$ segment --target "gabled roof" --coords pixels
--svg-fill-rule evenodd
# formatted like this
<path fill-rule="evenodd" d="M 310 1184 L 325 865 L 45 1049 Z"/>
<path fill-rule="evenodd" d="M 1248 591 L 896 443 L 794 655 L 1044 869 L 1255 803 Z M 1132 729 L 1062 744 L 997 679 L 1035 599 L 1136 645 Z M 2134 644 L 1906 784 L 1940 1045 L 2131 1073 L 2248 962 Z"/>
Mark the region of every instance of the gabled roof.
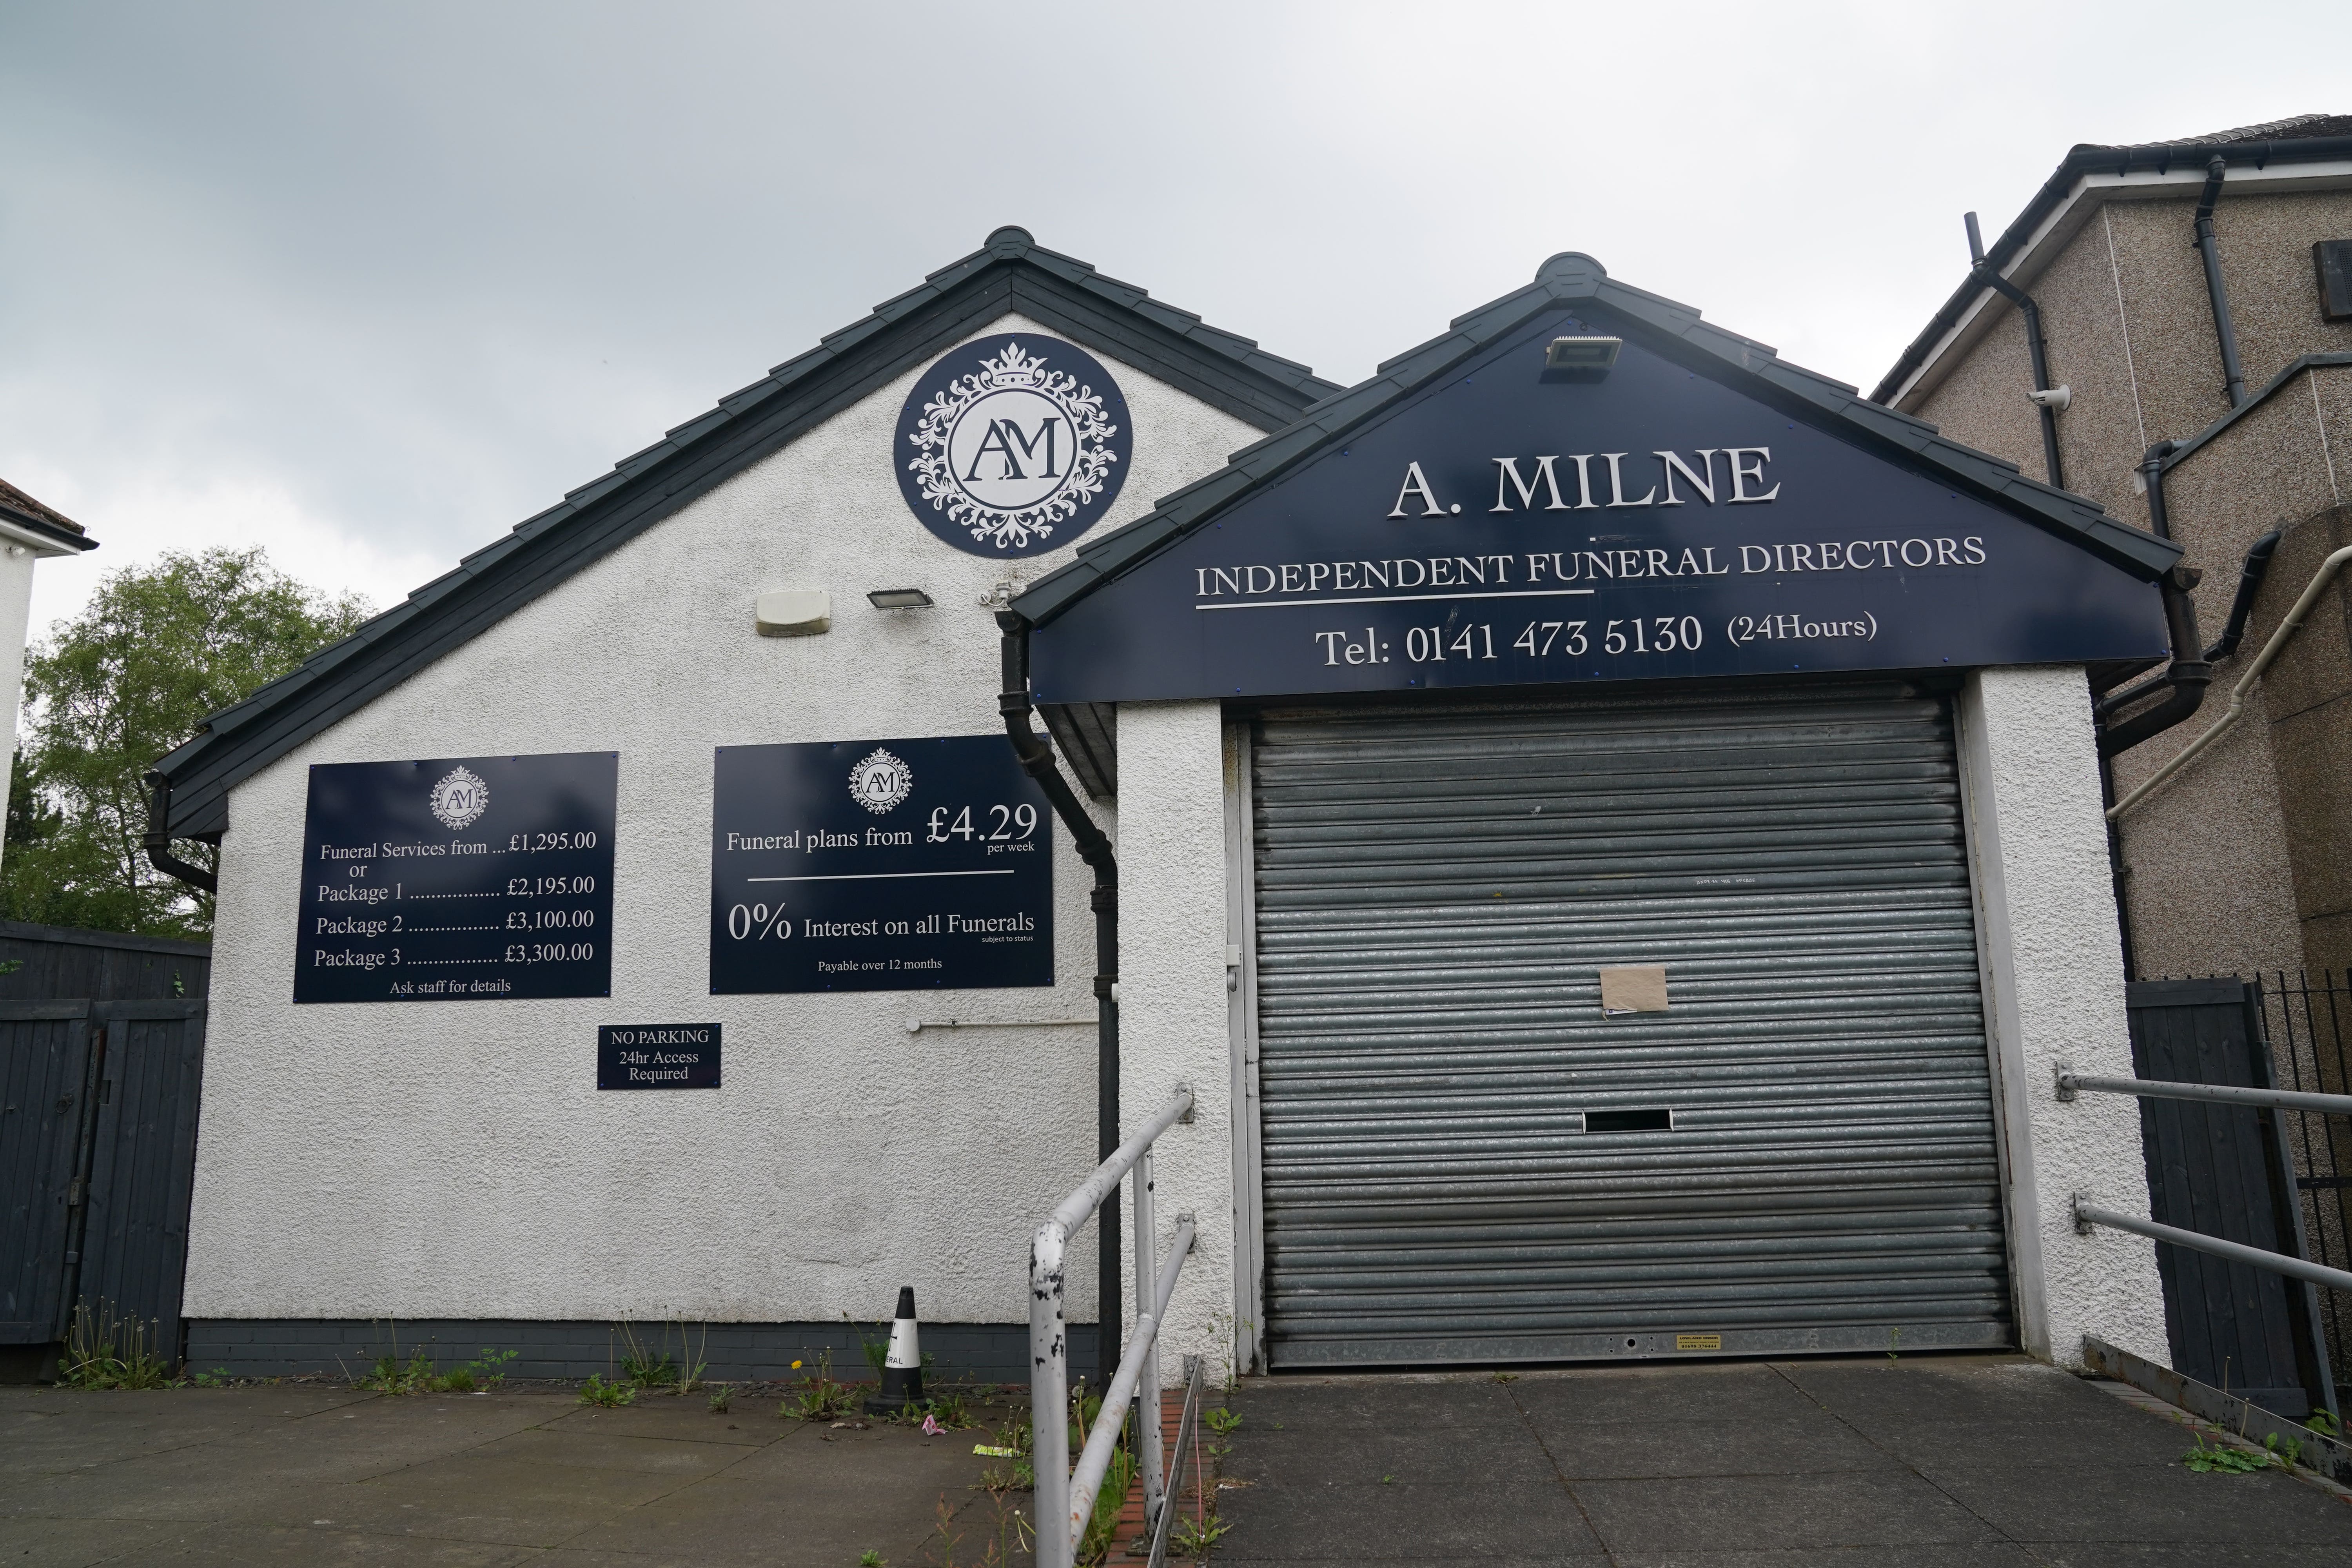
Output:
<path fill-rule="evenodd" d="M 1217 329 L 1078 260 L 1038 247 L 1026 230 L 1012 226 L 992 232 L 985 245 L 741 389 L 479 551 L 289 673 L 206 721 L 198 734 L 156 763 L 170 784 L 169 830 L 176 837 L 215 837 L 226 828 L 226 793 L 237 783 L 814 426 L 1007 311 L 1018 311 L 1083 345 L 1127 363 L 1260 429 L 1277 429 L 1339 387 L 1244 338 Z"/>
<path fill-rule="evenodd" d="M 2012 223 L 1987 247 L 1985 263 L 2005 277 L 2020 260 L 2029 260 L 2028 253 L 2089 182 L 2102 181 L 2115 185 L 2137 177 L 2179 178 L 2183 196 L 2193 193 L 2211 159 L 2219 155 L 2231 171 L 2269 169 L 2272 165 L 2352 163 L 2352 115 L 2307 114 L 2271 122 L 2211 132 L 2177 142 L 2122 145 L 2076 144 Z M 1972 270 L 1885 375 L 1870 395 L 1874 401 L 1890 405 L 1904 395 L 1916 373 L 1931 364 L 1954 331 L 1990 290 Z"/>
<path fill-rule="evenodd" d="M 0 479 L 0 517 L 16 527 L 67 548 L 85 552 L 98 547 L 98 541 L 89 538 L 83 527 L 7 481 Z"/>
<path fill-rule="evenodd" d="M 2154 580 L 2180 558 L 2181 547 L 2112 519 L 2095 502 L 2025 477 L 2016 465 L 1943 437 L 1931 424 L 1866 400 L 1852 386 L 1783 362 L 1770 347 L 1706 324 L 1696 310 L 1611 279 L 1598 260 L 1567 252 L 1546 260 L 1533 283 L 1454 321 L 1449 331 L 1381 364 L 1374 376 L 1309 408 L 1297 422 L 1231 457 L 1226 467 L 1165 498 L 1151 513 L 1077 549 L 1076 559 L 1031 585 L 1010 607 L 1042 626 L 1081 599 L 1159 553 L 1257 489 L 1360 428 L 1544 310 L 1585 300 L 1602 306 L 1656 348 L 1783 411 L 1998 505 L 2144 579 Z"/>

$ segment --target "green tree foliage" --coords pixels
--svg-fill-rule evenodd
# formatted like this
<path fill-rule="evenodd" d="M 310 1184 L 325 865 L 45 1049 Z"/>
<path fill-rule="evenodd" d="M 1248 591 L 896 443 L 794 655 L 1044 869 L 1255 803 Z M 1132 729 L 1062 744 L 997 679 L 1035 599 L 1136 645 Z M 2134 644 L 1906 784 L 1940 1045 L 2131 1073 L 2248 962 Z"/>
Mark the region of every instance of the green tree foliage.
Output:
<path fill-rule="evenodd" d="M 369 611 L 355 595 L 331 599 L 274 570 L 257 548 L 163 554 L 153 564 L 109 574 L 79 617 L 59 623 L 28 655 L 22 748 L 10 783 L 5 854 L 0 856 L 0 910 L 12 919 L 166 937 L 204 937 L 211 931 L 212 900 L 152 869 L 142 847 L 146 820 L 144 776 L 154 762 L 195 732 L 203 720 L 297 667 L 306 656 L 354 630 Z M 174 848 L 181 858 L 212 869 L 218 853 L 210 846 L 183 842 Z"/>

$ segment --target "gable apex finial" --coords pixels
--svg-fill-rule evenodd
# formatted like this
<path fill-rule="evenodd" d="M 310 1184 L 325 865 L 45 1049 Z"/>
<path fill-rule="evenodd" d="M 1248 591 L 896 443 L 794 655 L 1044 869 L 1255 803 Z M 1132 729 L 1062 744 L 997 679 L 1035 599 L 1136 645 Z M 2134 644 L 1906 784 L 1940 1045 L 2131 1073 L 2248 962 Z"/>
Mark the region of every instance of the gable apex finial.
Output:
<path fill-rule="evenodd" d="M 1016 224 L 999 226 L 989 235 L 984 248 L 996 253 L 1009 255 L 1018 254 L 1033 247 L 1035 240 L 1029 231 Z"/>
<path fill-rule="evenodd" d="M 1572 251 L 1554 254 L 1538 268 L 1534 280 L 1539 283 L 1578 283 L 1597 281 L 1607 277 L 1606 269 L 1597 259 L 1584 253 Z"/>

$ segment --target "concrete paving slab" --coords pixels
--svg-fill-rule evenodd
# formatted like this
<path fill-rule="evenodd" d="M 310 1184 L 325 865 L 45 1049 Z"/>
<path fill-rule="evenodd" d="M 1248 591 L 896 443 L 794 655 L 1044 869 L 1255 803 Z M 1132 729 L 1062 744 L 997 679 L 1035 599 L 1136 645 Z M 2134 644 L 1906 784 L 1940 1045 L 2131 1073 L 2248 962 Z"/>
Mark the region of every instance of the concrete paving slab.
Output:
<path fill-rule="evenodd" d="M 1996 1543 L 2000 1538 L 1993 1527 L 1915 1475 L 1882 1472 L 1828 1475 L 1781 1474 L 1581 1482 L 1573 1489 L 1601 1537 L 1614 1550 L 1653 1552 L 1766 1548 L 1785 1550 Z"/>
<path fill-rule="evenodd" d="M 1434 1555 L 1468 1558 L 1534 1554 L 1540 1560 L 1604 1562 L 1603 1549 L 1576 1503 L 1557 1483 L 1472 1481 L 1390 1484 L 1328 1481 L 1308 1475 L 1289 1483 L 1268 1481 L 1220 1496 L 1219 1515 L 1234 1528 L 1215 1551 L 1219 1562 L 1424 1561 Z"/>
<path fill-rule="evenodd" d="M 1471 1479 L 1546 1485 L 1553 1479 L 1553 1468 L 1539 1447 L 1531 1444 L 1507 1447 L 1478 1440 L 1476 1427 L 1457 1425 L 1420 1428 L 1370 1425 L 1339 1427 L 1319 1424 L 1262 1431 L 1226 1457 L 1222 1472 L 1245 1480 L 1311 1473 L 1334 1483 L 1430 1482 Z"/>
<path fill-rule="evenodd" d="M 2317 1482 L 2280 1473 L 2195 1475 L 2179 1462 L 2193 1438 L 2184 1413 L 2154 1414 L 2071 1374 L 2011 1355 L 1906 1356 L 1529 1371 L 1504 1382 L 1479 1373 L 1253 1378 L 1226 1400 L 1244 1423 L 1228 1439 L 1219 1516 L 1233 1527 L 1218 1554 L 1237 1562 L 1578 1555 L 1603 1550 L 1622 1568 L 1789 1568 L 1801 1563 L 1870 1563 L 1874 1568 L 2001 1568 L 2022 1563 L 2219 1568 L 2260 1563 L 2333 1563 L 2352 1553 L 2352 1504 Z M 1412 1457 L 1449 1480 L 1365 1486 L 1356 1478 L 1392 1456 Z"/>
<path fill-rule="evenodd" d="M 87 1568 L 116 1561 L 137 1549 L 184 1535 L 188 1528 L 175 1521 L 20 1516 L 0 1518 L 0 1563 L 14 1568 Z"/>
<path fill-rule="evenodd" d="M 535 1560 L 535 1554 L 518 1548 L 458 1542 L 422 1540 L 314 1528 L 231 1524 L 214 1526 L 168 1544 L 152 1546 L 110 1563 L 106 1568 L 507 1568 Z"/>
<path fill-rule="evenodd" d="M 666 1439 L 556 1427 L 536 1427 L 495 1439 L 468 1450 L 467 1458 L 514 1459 L 530 1463 L 586 1470 L 618 1470 L 664 1476 L 695 1478 L 713 1474 L 761 1450 L 755 1445 L 721 1443 L 700 1439 Z"/>
<path fill-rule="evenodd" d="M 1770 1474 L 1820 1474 L 1855 1471 L 1895 1472 L 1901 1460 L 1825 1414 L 1754 1423 L 1659 1422 L 1572 1423 L 1530 1412 L 1529 1419 L 1558 1474 L 1567 1479 L 1625 1479 Z"/>
<path fill-rule="evenodd" d="M 2028 1542 L 2271 1545 L 2280 1548 L 2352 1543 L 2352 1507 L 2279 1471 L 2245 1475 L 2192 1472 L 2177 1464 L 2162 1468 L 2102 1464 L 2095 1457 L 2061 1463 L 2021 1462 L 2021 1456 L 1971 1452 L 1918 1467 L 1925 1479 L 2011 1538 Z"/>
<path fill-rule="evenodd" d="M 517 1546 L 551 1547 L 571 1542 L 583 1528 L 689 1485 L 687 1478 L 608 1469 L 588 1470 L 468 1454 L 424 1461 L 371 1480 L 309 1489 L 244 1513 L 256 1522 L 326 1524 L 345 1530 Z"/>
<path fill-rule="evenodd" d="M 2023 1548 L 2006 1543 L 1979 1543 L 1958 1546 L 1814 1548 L 1721 1552 L 1619 1552 L 1612 1560 L 1618 1568 L 2044 1568 L 2045 1560 L 2029 1554 Z"/>

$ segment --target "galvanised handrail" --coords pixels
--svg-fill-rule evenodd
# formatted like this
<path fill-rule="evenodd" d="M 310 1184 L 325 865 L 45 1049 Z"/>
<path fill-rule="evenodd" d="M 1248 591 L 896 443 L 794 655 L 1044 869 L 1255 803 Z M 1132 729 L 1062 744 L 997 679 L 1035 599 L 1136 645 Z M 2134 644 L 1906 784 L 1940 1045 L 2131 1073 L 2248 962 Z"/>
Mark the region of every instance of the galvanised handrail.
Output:
<path fill-rule="evenodd" d="M 2352 1115 L 2352 1096 L 2242 1087 L 2088 1076 L 2062 1071 L 2057 1076 L 2057 1098 L 2071 1100 L 2078 1091 L 2125 1093 L 2142 1097 L 2205 1101 L 2242 1106 L 2286 1109 L 2336 1115 Z"/>
<path fill-rule="evenodd" d="M 2127 1215 L 2087 1204 L 2079 1194 L 2074 1201 L 2074 1216 L 2077 1228 L 2084 1231 L 2095 1225 L 2136 1234 L 2338 1290 L 2352 1290 L 2352 1274 L 2296 1258 Z"/>
<path fill-rule="evenodd" d="M 1181 1215 L 1174 1246 L 1164 1266 L 1155 1267 L 1150 1152 L 1158 1137 L 1178 1122 L 1190 1121 L 1195 1099 L 1190 1086 L 1181 1086 L 1170 1100 L 1061 1204 L 1033 1237 L 1030 1271 L 1033 1380 L 1032 1429 L 1038 1568 L 1070 1568 L 1108 1466 L 1129 1404 L 1143 1384 L 1148 1526 L 1159 1522 L 1150 1510 L 1155 1500 L 1164 1501 L 1150 1462 L 1160 1457 L 1160 1406 L 1157 1346 L 1158 1330 L 1196 1232 L 1192 1215 Z M 1108 1201 L 1129 1169 L 1135 1170 L 1139 1318 L 1074 1474 L 1068 1457 L 1069 1385 L 1065 1256 L 1069 1237 Z M 1099 1308 L 1106 1323 L 1118 1306 L 1105 1301 Z"/>
<path fill-rule="evenodd" d="M 1203 1364 L 1201 1356 L 1190 1353 L 1183 1358 L 1185 1397 L 1180 1416 L 1176 1444 L 1167 1472 L 1167 1481 L 1172 1485 L 1180 1485 L 1184 1465 L 1196 1439 L 1203 1399 Z M 1164 1490 L 1161 1505 L 1150 1531 L 1150 1549 L 1145 1568 L 1164 1568 L 1177 1508 L 1170 1506 Z"/>

